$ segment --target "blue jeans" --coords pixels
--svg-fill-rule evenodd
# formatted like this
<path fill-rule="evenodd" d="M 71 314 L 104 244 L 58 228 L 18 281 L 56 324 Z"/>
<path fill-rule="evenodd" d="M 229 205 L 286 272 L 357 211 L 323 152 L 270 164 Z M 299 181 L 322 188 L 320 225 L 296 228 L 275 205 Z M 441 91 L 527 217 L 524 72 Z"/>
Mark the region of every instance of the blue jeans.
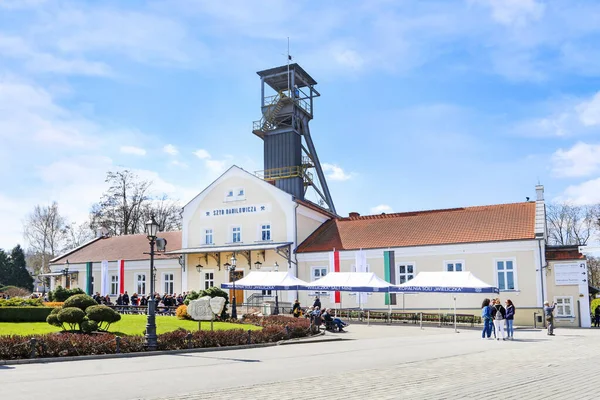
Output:
<path fill-rule="evenodd" d="M 493 325 L 492 320 L 488 318 L 484 318 L 484 326 L 482 332 L 482 338 L 484 338 L 487 336 L 488 339 L 491 335 L 492 329 L 493 329 Z"/>
<path fill-rule="evenodd" d="M 507 319 L 506 322 L 506 324 L 507 336 L 512 338 L 513 336 L 514 338 L 513 321 L 512 319 Z"/>

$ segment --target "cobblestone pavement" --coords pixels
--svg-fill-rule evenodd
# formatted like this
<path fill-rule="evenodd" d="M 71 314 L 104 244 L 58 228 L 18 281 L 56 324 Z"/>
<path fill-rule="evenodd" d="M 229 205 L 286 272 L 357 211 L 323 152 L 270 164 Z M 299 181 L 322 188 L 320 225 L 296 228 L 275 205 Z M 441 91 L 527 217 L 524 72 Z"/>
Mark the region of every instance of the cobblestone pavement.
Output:
<path fill-rule="evenodd" d="M 559 329 L 556 337 L 549 337 L 543 331 L 517 330 L 515 341 L 482 340 L 478 331 L 464 329 L 457 335 L 452 329 L 429 327 L 423 330 L 413 326 L 370 326 L 352 325 L 347 334 L 336 334 L 354 340 L 201 353 L 186 353 L 117 359 L 88 360 L 43 364 L 0 366 L 0 397 L 12 400 L 26 399 L 63 400 L 67 398 L 80 398 L 88 400 L 121 400 L 144 399 L 164 400 L 257 399 L 465 399 L 472 398 L 495 399 L 586 399 L 599 398 L 591 392 L 597 388 L 598 358 L 600 354 L 600 330 Z"/>
<path fill-rule="evenodd" d="M 391 367 L 352 371 L 325 376 L 320 385 L 315 384 L 318 378 L 314 376 L 256 385 L 245 386 L 199 393 L 165 397 L 172 400 L 247 399 L 311 399 L 330 398 L 351 399 L 503 399 L 597 399 L 599 395 L 595 393 L 599 371 L 598 364 L 600 353 L 600 331 L 563 330 L 559 336 L 550 337 L 541 332 L 525 334 L 526 338 L 512 342 L 481 340 L 488 348 L 475 350 L 468 354 L 459 354 L 397 364 Z M 314 388 L 318 386 L 327 388 L 327 393 Z M 453 346 L 450 339 L 448 345 Z M 292 367 L 290 375 L 294 375 Z"/>

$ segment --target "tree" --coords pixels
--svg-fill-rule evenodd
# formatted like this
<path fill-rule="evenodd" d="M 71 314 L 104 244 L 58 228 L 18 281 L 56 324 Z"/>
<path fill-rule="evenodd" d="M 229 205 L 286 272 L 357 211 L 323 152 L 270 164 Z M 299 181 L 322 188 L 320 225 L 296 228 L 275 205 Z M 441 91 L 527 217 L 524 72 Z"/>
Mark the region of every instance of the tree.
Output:
<path fill-rule="evenodd" d="M 105 227 L 110 235 L 123 235 L 140 233 L 144 232 L 144 226 L 150 215 L 154 215 L 160 226 L 161 231 L 180 229 L 181 225 L 180 207 L 176 201 L 172 201 L 166 195 L 154 200 L 150 194 L 152 182 L 147 180 L 140 179 L 135 173 L 129 170 L 124 170 L 115 172 L 109 171 L 105 181 L 110 185 L 108 190 L 103 195 L 100 202 L 94 205 L 91 212 L 91 228 L 95 230 Z"/>
<path fill-rule="evenodd" d="M 80 246 L 86 243 L 94 238 L 94 232 L 90 228 L 88 223 L 83 223 L 79 225 L 73 223 L 66 226 L 64 232 L 64 251 L 71 250 Z"/>
<path fill-rule="evenodd" d="M 548 204 L 546 214 L 548 230 L 548 240 L 550 245 L 585 245 L 595 231 L 595 209 L 589 206 L 574 206 L 564 202 L 559 204 Z"/>
<path fill-rule="evenodd" d="M 160 232 L 180 230 L 182 227 L 181 208 L 178 202 L 170 199 L 165 194 L 164 196 L 146 203 L 144 206 L 143 217 L 142 222 L 144 223 L 149 220 L 151 216 L 155 216 L 155 221 L 158 223 Z"/>
<path fill-rule="evenodd" d="M 44 206 L 36 205 L 32 213 L 28 215 L 24 223 L 24 235 L 30 249 L 40 257 L 40 270 L 43 272 L 49 272 L 48 266 L 49 260 L 55 257 L 62 249 L 62 243 L 64 236 L 66 225 L 66 219 L 60 215 L 57 202 L 53 202 L 50 206 Z"/>
<path fill-rule="evenodd" d="M 20 245 L 18 245 L 11 251 L 10 255 L 0 249 L 0 286 L 13 286 L 26 289 L 31 292 L 33 289 L 33 279 L 27 270 L 26 266 L 25 255 Z"/>
<path fill-rule="evenodd" d="M 587 262 L 589 282 L 591 286 L 598 287 L 600 286 L 600 258 L 591 256 L 587 256 Z"/>

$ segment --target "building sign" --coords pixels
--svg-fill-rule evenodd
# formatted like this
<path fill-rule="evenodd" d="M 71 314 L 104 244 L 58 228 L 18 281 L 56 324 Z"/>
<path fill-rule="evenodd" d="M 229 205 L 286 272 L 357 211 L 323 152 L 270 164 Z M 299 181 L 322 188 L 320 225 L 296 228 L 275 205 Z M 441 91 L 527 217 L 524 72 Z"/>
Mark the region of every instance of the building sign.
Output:
<path fill-rule="evenodd" d="M 270 211 L 270 204 L 259 204 L 257 205 L 250 205 L 230 206 L 222 208 L 213 209 L 207 210 L 202 210 L 202 216 L 204 217 L 227 216 L 231 215 L 252 214 L 261 213 Z"/>
<path fill-rule="evenodd" d="M 575 262 L 577 263 L 554 264 L 555 285 L 572 285 L 587 284 L 587 269 L 586 262 Z"/>

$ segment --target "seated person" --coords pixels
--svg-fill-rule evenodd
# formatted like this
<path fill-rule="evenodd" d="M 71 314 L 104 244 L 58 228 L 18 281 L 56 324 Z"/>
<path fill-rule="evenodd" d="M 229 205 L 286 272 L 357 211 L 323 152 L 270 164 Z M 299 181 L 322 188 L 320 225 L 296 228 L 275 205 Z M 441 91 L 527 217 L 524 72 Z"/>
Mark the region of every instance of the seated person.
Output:
<path fill-rule="evenodd" d="M 331 309 L 327 309 L 322 315 L 323 319 L 328 323 L 332 323 L 337 326 L 338 330 L 341 332 L 346 332 L 342 329 L 348 325 L 348 324 L 344 323 L 340 318 L 335 317 L 335 318 L 331 316 Z"/>

